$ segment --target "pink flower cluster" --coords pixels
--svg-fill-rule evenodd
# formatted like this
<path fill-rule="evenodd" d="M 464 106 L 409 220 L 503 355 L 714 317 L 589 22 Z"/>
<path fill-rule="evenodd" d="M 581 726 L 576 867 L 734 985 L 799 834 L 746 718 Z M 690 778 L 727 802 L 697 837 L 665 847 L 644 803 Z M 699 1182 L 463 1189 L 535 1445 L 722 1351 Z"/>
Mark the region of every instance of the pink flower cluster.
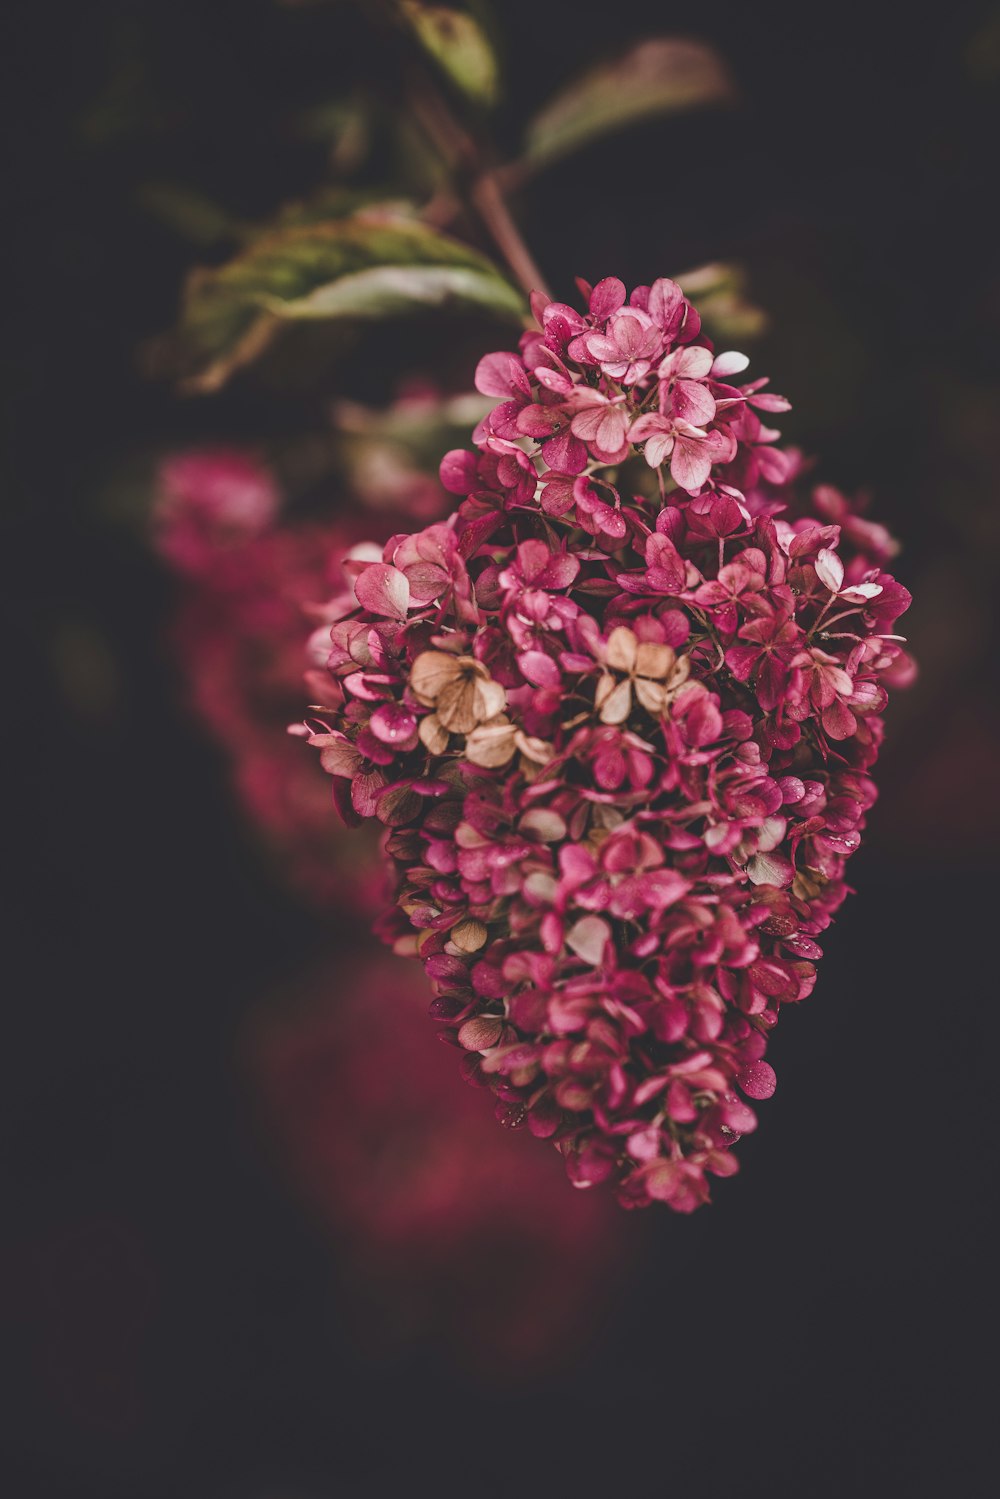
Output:
<path fill-rule="evenodd" d="M 801 495 L 801 460 L 761 418 L 788 407 L 759 380 L 741 383 L 746 357 L 712 350 L 696 311 L 669 279 L 631 292 L 613 277 L 588 288 L 589 313 L 535 297 L 537 328 L 522 335 L 519 354 L 490 354 L 479 363 L 476 386 L 499 402 L 474 432 L 476 451 L 447 454 L 441 481 L 463 500 L 450 520 L 388 541 L 380 561 L 354 564 L 356 605 L 331 627 L 329 711 L 308 726 L 347 819 L 381 821 L 398 874 L 398 909 L 382 925 L 399 950 L 419 955 L 436 991 L 431 1011 L 465 1056 L 466 1076 L 494 1090 L 499 1121 L 554 1140 L 576 1186 L 612 1180 L 625 1207 L 659 1201 L 687 1213 L 708 1199 L 708 1177 L 736 1172 L 732 1145 L 758 1122 L 747 1101 L 770 1097 L 776 1079 L 763 1054 L 781 1009 L 812 991 L 820 936 L 845 896 L 844 869 L 876 794 L 869 772 L 878 753 L 887 688 L 913 672 L 893 629 L 910 596 L 883 568 L 895 548 L 889 535 L 829 486 Z"/>

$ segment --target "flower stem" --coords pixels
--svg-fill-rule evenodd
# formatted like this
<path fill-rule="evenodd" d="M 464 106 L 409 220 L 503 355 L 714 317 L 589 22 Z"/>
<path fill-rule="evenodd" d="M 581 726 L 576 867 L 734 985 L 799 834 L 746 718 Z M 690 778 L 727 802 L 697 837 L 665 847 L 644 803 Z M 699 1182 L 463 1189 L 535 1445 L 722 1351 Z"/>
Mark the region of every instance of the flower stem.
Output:
<path fill-rule="evenodd" d="M 511 272 L 527 295 L 536 290 L 550 296 L 545 280 L 511 214 L 502 190 L 498 171 L 484 165 L 484 151 L 466 128 L 456 118 L 449 105 L 423 72 L 412 71 L 411 78 L 411 98 L 415 116 L 422 129 L 457 181 L 457 185 L 494 243 Z"/>
<path fill-rule="evenodd" d="M 471 184 L 470 197 L 479 215 L 501 253 L 526 294 L 538 291 L 547 297 L 551 296 L 542 274 L 530 252 L 511 214 L 494 173 L 488 171 L 483 173 Z"/>

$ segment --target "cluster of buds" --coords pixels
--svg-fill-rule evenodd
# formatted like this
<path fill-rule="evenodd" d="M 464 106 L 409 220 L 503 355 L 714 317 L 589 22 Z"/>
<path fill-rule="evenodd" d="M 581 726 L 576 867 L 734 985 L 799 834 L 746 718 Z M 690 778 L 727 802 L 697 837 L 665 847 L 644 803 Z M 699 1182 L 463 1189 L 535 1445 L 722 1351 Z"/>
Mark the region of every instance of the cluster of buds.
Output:
<path fill-rule="evenodd" d="M 466 1076 L 494 1090 L 498 1119 L 554 1141 L 576 1186 L 612 1180 L 625 1207 L 659 1201 L 685 1213 L 708 1199 L 708 1177 L 737 1170 L 732 1144 L 757 1125 L 748 1101 L 770 1097 L 776 1079 L 763 1054 L 781 1009 L 812 991 L 820 936 L 847 893 L 843 872 L 876 794 L 869 773 L 880 746 L 886 689 L 913 673 L 894 627 L 910 596 L 884 569 L 895 543 L 833 488 L 802 492 L 800 459 L 761 418 L 788 408 L 761 380 L 739 383 L 747 358 L 713 351 L 694 308 L 669 279 L 631 292 L 613 277 L 585 290 L 588 314 L 538 296 L 518 353 L 489 354 L 477 368 L 477 389 L 500 401 L 474 431 L 475 450 L 447 454 L 441 482 L 462 500 L 451 519 L 389 540 L 379 561 L 353 563 L 355 599 L 330 629 L 329 688 L 306 729 L 334 780 L 336 801 L 347 821 L 379 820 L 398 876 L 397 906 L 381 925 L 398 950 L 420 956 L 434 988 L 432 1013 L 465 1057 Z"/>

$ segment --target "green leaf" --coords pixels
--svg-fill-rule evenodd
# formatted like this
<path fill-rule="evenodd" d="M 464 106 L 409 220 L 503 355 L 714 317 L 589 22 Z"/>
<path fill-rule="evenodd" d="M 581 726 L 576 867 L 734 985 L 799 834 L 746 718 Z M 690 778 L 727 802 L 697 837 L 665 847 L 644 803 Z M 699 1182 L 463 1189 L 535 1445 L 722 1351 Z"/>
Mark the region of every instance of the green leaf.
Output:
<path fill-rule="evenodd" d="M 473 306 L 504 316 L 517 317 L 523 309 L 523 300 L 513 287 L 499 278 L 495 272 L 457 266 L 378 266 L 350 274 L 319 287 L 304 297 L 288 300 L 261 296 L 259 304 L 277 315 L 292 319 L 320 319 L 338 317 L 375 318 L 403 314 L 418 306 Z"/>
<path fill-rule="evenodd" d="M 208 391 L 219 388 L 236 369 L 252 361 L 265 349 L 283 323 L 291 319 L 326 320 L 393 316 L 429 306 L 466 306 L 520 323 L 526 313 L 523 298 L 484 255 L 421 222 L 392 212 L 368 210 L 338 221 L 299 225 L 264 234 L 221 268 L 193 272 L 185 291 L 179 327 L 172 346 L 173 360 L 189 390 Z"/>
<path fill-rule="evenodd" d="M 368 212 L 388 213 L 400 219 L 418 219 L 420 210 L 417 203 L 403 196 L 394 196 L 390 187 L 383 183 L 364 187 L 357 187 L 334 184 L 326 185 L 307 197 L 284 203 L 270 224 L 259 226 L 257 234 L 271 234 L 277 230 L 314 224 L 337 222 Z"/>
<path fill-rule="evenodd" d="M 716 52 L 704 43 L 688 39 L 661 37 L 644 40 L 615 61 L 603 64 L 571 83 L 545 105 L 529 126 L 525 143 L 525 157 L 532 166 L 547 165 L 600 136 L 653 117 L 732 100 L 735 94 L 728 72 Z"/>
<path fill-rule="evenodd" d="M 477 19 L 465 10 L 418 0 L 399 0 L 399 10 L 424 49 L 463 93 L 475 103 L 490 106 L 497 102 L 499 94 L 499 71 L 496 57 L 488 37 Z"/>

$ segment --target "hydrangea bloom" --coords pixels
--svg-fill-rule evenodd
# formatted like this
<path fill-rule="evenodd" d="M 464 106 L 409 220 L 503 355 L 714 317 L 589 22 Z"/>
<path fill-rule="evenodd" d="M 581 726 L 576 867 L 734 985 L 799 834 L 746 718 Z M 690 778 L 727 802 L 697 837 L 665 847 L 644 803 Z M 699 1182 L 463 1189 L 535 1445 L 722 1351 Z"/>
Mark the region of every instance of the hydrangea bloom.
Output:
<path fill-rule="evenodd" d="M 708 1199 L 708 1177 L 737 1170 L 732 1144 L 758 1122 L 747 1101 L 770 1097 L 776 1079 L 763 1054 L 781 1009 L 812 991 L 820 936 L 847 893 L 843 872 L 876 794 L 869 773 L 878 752 L 887 687 L 912 671 L 893 629 L 910 596 L 883 568 L 893 542 L 833 489 L 802 493 L 799 458 L 764 421 L 789 405 L 758 379 L 743 383 L 744 355 L 713 350 L 694 308 L 669 279 L 631 292 L 612 277 L 585 291 L 589 312 L 535 297 L 536 328 L 522 336 L 519 353 L 490 354 L 479 363 L 476 386 L 499 402 L 474 431 L 475 452 L 449 452 L 441 466 L 442 483 L 463 500 L 450 520 L 388 541 L 380 561 L 356 565 L 355 604 L 331 628 L 329 711 L 308 726 L 347 818 L 380 820 L 398 873 L 398 906 L 383 930 L 424 962 L 444 1036 L 466 1052 L 466 1076 L 493 1089 L 500 1122 L 555 1140 L 578 1187 L 612 1179 L 626 1207 L 660 1201 L 686 1213 Z"/>

